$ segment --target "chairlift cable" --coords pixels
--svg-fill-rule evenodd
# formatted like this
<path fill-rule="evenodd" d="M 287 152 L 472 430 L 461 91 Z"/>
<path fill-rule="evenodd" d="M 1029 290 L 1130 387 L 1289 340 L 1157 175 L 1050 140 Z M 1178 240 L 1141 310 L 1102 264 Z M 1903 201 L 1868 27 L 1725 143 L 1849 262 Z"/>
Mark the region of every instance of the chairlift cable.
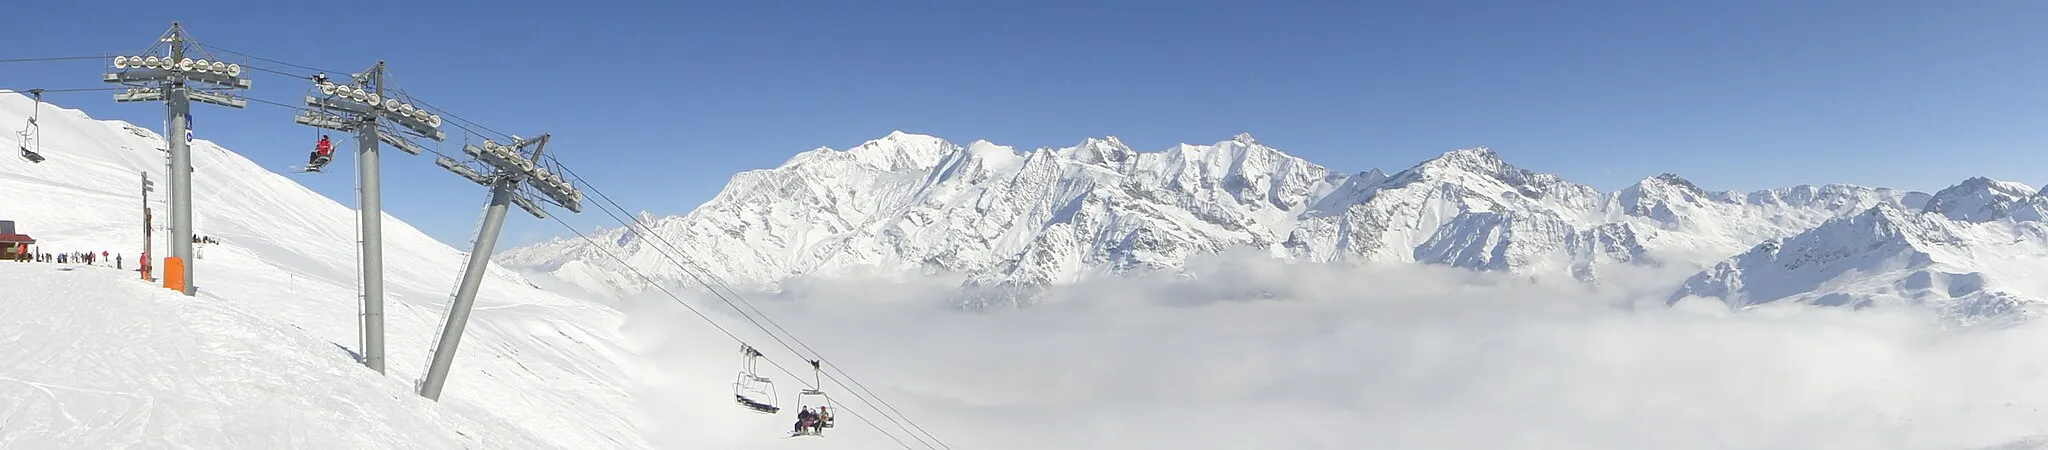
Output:
<path fill-rule="evenodd" d="M 783 348 L 801 356 L 801 352 L 797 352 L 793 346 L 788 346 L 788 342 L 782 342 L 782 338 L 773 331 L 768 331 L 768 327 L 765 327 L 758 321 L 746 313 L 736 305 L 721 292 L 717 292 L 717 288 L 713 288 L 710 282 L 705 282 L 705 277 L 697 272 L 702 272 L 702 268 L 697 268 L 694 270 L 676 258 L 675 254 L 670 254 L 670 250 L 674 250 L 674 243 L 668 243 L 668 239 L 655 234 L 655 239 L 659 239 L 662 243 L 666 243 L 667 247 L 655 247 L 656 252 L 662 252 L 662 256 L 683 270 L 686 275 L 694 277 L 699 284 L 705 284 L 706 288 L 711 288 L 711 294 L 714 297 L 719 297 L 719 301 L 725 301 L 725 305 L 734 309 L 745 319 L 754 323 L 754 327 L 760 327 L 764 333 L 768 333 L 768 338 L 774 338 L 777 344 L 782 344 Z M 903 417 L 900 422 L 896 420 L 898 418 L 883 412 L 883 407 L 878 407 L 874 405 L 874 401 L 868 401 L 868 397 L 877 397 L 877 401 L 882 398 L 869 391 L 864 395 L 859 391 L 855 391 L 848 386 L 848 384 L 836 376 L 830 376 L 827 373 L 827 378 L 829 378 L 842 387 L 848 387 L 846 392 L 863 405 L 867 405 L 879 413 L 883 413 L 884 417 L 893 423 L 904 432 L 911 432 L 915 427 L 915 430 L 922 430 L 922 425 L 915 425 L 915 421 L 911 421 L 908 417 Z M 621 211 L 621 213 L 625 213 L 625 207 L 618 207 L 616 200 L 610 200 L 610 196 L 599 190 L 593 186 L 588 186 L 588 182 L 584 182 L 588 191 L 593 192 L 608 202 L 610 202 L 610 206 L 617 211 Z M 633 229 L 633 223 L 629 223 L 614 213 L 610 213 L 610 209 L 604 209 L 604 205 L 598 205 L 599 211 L 606 211 L 606 215 L 610 215 L 610 217 L 622 225 L 627 225 L 628 229 Z M 928 448 L 951 448 L 942 442 L 940 442 L 940 446 L 932 446 L 932 442 L 928 442 L 916 434 L 911 434 L 911 440 L 916 440 Z M 735 297 L 739 297 L 739 292 L 733 292 L 730 285 L 725 290 Z M 581 176 L 576 176 L 571 172 L 570 176 L 576 180 L 582 180 Z M 787 335 L 792 340 L 797 340 L 797 335 Z M 909 421 L 910 425 L 903 425 L 903 421 Z M 897 411 L 897 415 L 903 415 L 902 411 Z M 745 301 L 742 296 L 738 301 Z M 645 225 L 641 225 L 641 229 L 645 229 Z M 934 442 L 939 439 L 934 436 Z M 762 315 L 765 320 L 767 315 Z M 817 354 L 814 349 L 812 354 Z M 929 437 L 931 432 L 926 432 Z M 842 374 L 844 374 L 844 368 L 842 368 Z M 717 276 L 712 277 L 717 279 Z M 788 331 L 783 332 L 788 334 Z M 823 358 L 818 359 L 823 361 Z M 858 383 L 853 384 L 858 386 Z"/>
<path fill-rule="evenodd" d="M 655 247 L 657 251 L 661 252 L 663 256 L 682 269 L 699 283 L 710 289 L 712 294 L 740 313 L 742 317 L 747 319 L 764 332 L 793 353 L 802 354 L 779 336 L 762 325 L 744 310 L 741 310 L 739 306 L 733 303 L 725 294 L 719 293 L 711 283 L 704 281 L 704 275 L 699 275 L 701 268 L 693 270 L 686 264 L 679 260 L 680 259 L 669 251 L 677 247 L 658 234 L 654 234 L 655 238 L 663 243 L 667 248 Z M 625 211 L 623 207 L 619 205 L 601 190 L 597 189 L 586 181 L 572 172 L 566 172 L 569 176 L 580 181 L 584 181 L 585 188 L 610 204 L 612 208 L 624 213 Z M 850 389 L 846 391 L 856 399 L 879 412 L 884 408 L 875 406 L 867 397 L 870 396 L 876 397 L 876 401 L 880 401 L 879 396 L 868 391 L 866 396 L 862 396 L 862 392 Z M 882 416 L 901 428 L 909 432 L 912 428 L 923 429 L 907 417 L 903 417 L 903 421 L 897 421 L 896 417 L 886 414 Z M 639 224 L 637 220 L 629 223 L 601 205 L 599 209 L 604 211 L 615 220 L 628 227 L 629 230 L 633 228 L 635 224 Z M 730 286 L 720 281 L 719 286 L 725 286 L 726 291 L 735 297 L 739 297 L 738 293 L 733 291 Z M 933 445 L 929 442 L 927 442 L 922 438 L 912 433 L 912 438 L 929 447 Z M 827 374 L 827 378 L 831 379 L 836 383 L 840 384 L 845 388 L 847 383 Z M 765 314 L 759 313 L 756 307 L 756 313 L 762 315 L 762 318 L 768 320 L 772 323 L 772 319 L 767 318 Z M 801 344 L 801 339 L 796 339 L 794 335 L 790 335 L 790 339 L 797 340 Z M 902 422 L 911 422 L 911 426 L 906 427 Z M 940 447 L 950 448 L 941 441 Z M 817 352 L 814 349 L 811 353 L 817 356 Z M 742 297 L 739 298 L 743 302 L 747 301 Z M 843 369 L 839 369 L 844 376 L 845 374 Z M 822 355 L 818 355 L 820 360 L 823 360 Z M 896 414 L 900 416 L 902 415 L 899 410 Z M 644 224 L 639 227 L 645 229 Z M 710 278 L 716 280 L 715 275 Z M 937 441 L 935 435 L 932 440 Z M 859 385 L 857 381 L 852 384 Z M 788 334 L 785 329 L 783 333 Z M 881 402 L 886 405 L 885 400 Z M 781 329 L 778 324 L 777 328 Z M 808 345 L 804 346 L 808 349 Z M 888 407 L 893 410 L 893 407 Z"/>
<path fill-rule="evenodd" d="M 38 90 L 45 93 L 82 92 L 107 91 L 118 91 L 125 90 L 128 88 L 110 87 L 102 87 L 98 88 L 78 88 L 56 89 L 10 89 L 0 88 L 0 92 L 25 93 L 29 93 Z"/>
<path fill-rule="evenodd" d="M 556 216 L 550 214 L 549 218 L 594 247 L 599 249 L 607 256 L 620 263 L 636 276 L 645 281 L 694 314 L 736 342 L 745 343 L 745 341 L 687 302 L 666 287 L 654 282 L 653 278 L 638 268 L 631 266 L 625 259 L 614 252 L 601 246 L 587 234 L 570 225 Z M 847 410 L 853 417 L 893 440 L 906 449 L 913 448 L 893 434 L 867 419 L 855 410 Z M 801 379 L 774 359 L 764 356 L 760 359 L 766 361 L 780 372 L 802 383 Z"/>
<path fill-rule="evenodd" d="M 0 59 L 0 63 L 37 62 L 75 60 L 100 59 L 107 59 L 112 57 L 101 55 L 99 56 L 78 56 L 56 57 L 17 58 L 9 59 Z"/>
<path fill-rule="evenodd" d="M 203 43 L 193 42 L 193 44 L 203 47 L 267 62 L 274 63 L 315 72 L 334 73 L 349 73 L 345 71 L 326 70 L 264 57 Z"/>
<path fill-rule="evenodd" d="M 436 111 L 440 115 L 452 120 L 450 123 L 476 134 L 486 134 L 510 139 L 511 135 L 489 128 L 455 114 L 444 108 L 440 108 L 420 99 L 406 95 L 410 103 Z M 326 70 L 264 57 L 211 45 L 194 42 L 194 44 L 204 47 L 267 62 L 279 64 L 320 73 L 345 74 L 349 71 Z M 261 68 L 253 65 L 245 65 L 245 67 L 297 78 L 310 78 L 310 75 L 302 75 Z"/>
<path fill-rule="evenodd" d="M 717 277 L 700 268 L 692 269 L 670 251 L 679 248 L 659 234 L 649 232 L 653 237 L 664 245 L 653 247 L 672 263 L 683 269 L 684 273 L 688 275 L 707 288 L 711 289 L 711 293 L 737 312 L 743 317 L 767 334 L 786 349 L 799 355 L 805 353 L 800 351 L 763 325 L 724 294 L 719 292 L 711 283 L 703 279 L 708 275 L 715 281 Z M 564 166 L 565 175 L 575 180 L 583 182 L 585 190 L 595 194 L 599 198 L 610 204 L 611 209 L 605 209 L 602 204 L 599 209 L 629 229 L 646 229 L 645 225 L 639 225 L 639 220 L 628 221 L 613 213 L 612 209 L 616 209 L 622 213 L 626 210 L 601 190 L 596 188 L 587 181 Z M 843 381 L 826 373 L 825 376 L 844 387 L 860 387 L 859 391 L 848 389 L 847 393 L 852 395 L 855 399 L 880 412 L 886 407 L 898 416 L 902 416 L 901 412 L 890 406 L 877 395 L 866 389 L 856 381 L 851 381 L 852 386 L 846 386 L 850 382 Z M 904 430 L 909 431 L 914 428 L 920 431 L 924 430 L 906 416 L 900 421 L 888 414 L 883 414 L 884 418 L 888 419 Z M 923 438 L 912 433 L 912 438 L 932 448 L 951 448 L 933 435 L 930 440 L 940 443 L 935 447 Z M 748 302 L 723 281 L 717 283 L 734 297 L 738 297 L 741 302 L 753 306 Z M 829 363 L 823 356 L 806 345 L 801 345 L 818 359 Z M 799 343 L 803 344 L 801 340 L 790 334 L 777 323 L 775 328 Z M 773 320 L 764 313 L 759 312 L 758 308 L 752 308 L 757 315 L 773 324 Z M 845 373 L 843 369 L 837 369 L 850 380 L 851 376 Z M 886 406 L 878 407 L 874 405 L 878 402 Z M 875 401 L 867 400 L 869 396 L 875 397 Z M 903 422 L 910 422 L 910 426 L 905 426 Z M 930 436 L 930 432 L 924 432 L 925 435 Z M 705 271 L 704 275 L 698 274 Z M 866 396 L 862 395 L 865 390 Z"/>
<path fill-rule="evenodd" d="M 701 268 L 693 270 L 687 265 L 679 260 L 675 255 L 671 254 L 669 249 L 676 248 L 664 238 L 657 234 L 649 233 L 654 235 L 656 239 L 662 242 L 667 248 L 659 247 L 655 247 L 663 256 L 682 269 L 699 283 L 710 289 L 712 294 L 731 307 L 743 317 L 752 323 L 784 347 L 793 353 L 802 354 L 776 334 L 770 331 L 757 320 L 743 310 L 724 294 L 719 293 L 709 282 L 704 281 L 704 276 L 708 275 L 708 271 L 703 271 Z M 908 432 L 914 428 L 922 428 L 914 426 L 914 421 L 911 421 L 905 416 L 901 422 L 895 417 L 885 413 L 881 415 L 890 421 L 900 428 Z M 585 181 L 585 190 L 595 193 L 602 199 L 611 205 L 612 209 L 616 209 L 622 212 L 624 211 L 623 207 L 619 205 L 600 190 L 595 188 Z M 881 413 L 884 408 L 875 406 L 874 402 L 870 400 L 859 392 L 848 388 L 847 392 L 852 395 L 857 400 Z M 605 211 L 607 215 L 618 221 L 623 225 L 627 226 L 630 231 L 638 221 L 636 220 L 630 223 L 611 212 L 611 209 L 606 209 L 601 204 L 599 209 Z M 936 446 L 913 433 L 911 437 L 923 444 L 928 448 L 950 447 L 943 444 Z M 835 377 L 830 377 L 835 383 L 839 383 L 843 387 L 848 387 L 845 382 L 842 382 Z M 737 293 L 732 291 L 728 286 L 726 290 L 737 298 Z M 575 179 L 582 180 L 581 178 L 572 173 L 567 174 Z M 912 422 L 912 426 L 905 426 L 903 422 Z M 705 275 L 700 275 L 699 272 L 706 272 Z M 871 392 L 867 396 L 875 396 Z M 796 339 L 792 334 L 789 338 Z M 644 225 L 639 228 L 645 229 Z M 896 415 L 901 415 L 900 411 Z M 712 276 L 713 280 L 717 277 Z M 811 353 L 816 354 L 815 350 Z M 743 297 L 740 300 L 745 301 Z M 934 436 L 933 440 L 937 440 Z"/>

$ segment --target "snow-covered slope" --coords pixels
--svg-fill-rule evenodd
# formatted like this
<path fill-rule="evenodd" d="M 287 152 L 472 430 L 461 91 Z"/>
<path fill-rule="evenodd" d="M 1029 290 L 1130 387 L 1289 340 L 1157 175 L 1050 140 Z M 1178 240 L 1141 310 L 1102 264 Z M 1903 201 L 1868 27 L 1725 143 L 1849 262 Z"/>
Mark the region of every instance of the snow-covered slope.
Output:
<path fill-rule="evenodd" d="M 358 349 L 354 211 L 203 139 L 193 145 L 196 231 L 221 243 L 201 246 L 196 264 L 198 297 L 174 301 L 132 300 L 144 312 L 197 307 L 139 327 L 179 327 L 178 319 L 216 310 L 238 311 L 261 321 L 234 319 L 218 328 L 136 330 L 135 340 L 158 336 L 189 348 L 164 356 L 177 364 L 150 367 L 146 361 L 100 361 L 85 356 L 20 364 L 25 355 L 13 354 L 0 375 L 19 382 L 0 384 L 11 395 L 28 385 L 61 385 L 74 380 L 95 386 L 198 378 L 202 382 L 184 386 L 147 382 L 148 394 L 182 414 L 238 405 L 268 412 L 306 399 L 266 398 L 324 394 L 320 391 L 257 393 L 247 389 L 275 389 L 297 379 L 364 384 L 358 389 L 320 401 L 345 402 L 367 395 L 381 397 L 359 409 L 345 408 L 319 420 L 378 425 L 451 443 L 460 435 L 427 433 L 436 424 L 497 423 L 517 432 L 508 442 L 483 442 L 486 448 L 525 447 L 521 443 L 570 448 L 648 448 L 636 428 L 627 394 L 631 355 L 617 344 L 618 311 L 533 288 L 514 273 L 499 268 L 484 284 L 441 404 L 404 399 L 423 369 L 464 256 L 398 220 L 386 217 L 388 376 L 337 373 L 354 364 L 342 350 Z M 164 255 L 166 177 L 159 135 L 123 122 L 96 121 L 79 111 L 44 105 L 40 117 L 43 163 L 32 164 L 15 156 L 15 135 L 34 103 L 18 93 L 0 93 L 0 143 L 8 151 L 0 161 L 0 220 L 12 220 L 46 252 L 105 251 L 121 254 L 132 268 L 142 243 L 140 173 L 158 182 L 149 206 L 157 211 L 154 248 Z M 168 413 L 149 416 L 148 398 L 111 394 L 79 400 L 135 409 L 145 415 L 104 418 L 131 421 L 64 424 L 79 413 L 69 408 L 16 407 L 5 420 L 112 430 L 136 429 L 157 433 L 145 419 L 203 427 L 237 416 L 180 418 Z M 172 438 L 174 442 L 272 448 L 292 446 L 284 439 L 324 428 L 239 428 L 238 422 L 225 425 L 235 435 Z M 328 441 L 375 443 L 365 447 L 394 446 L 411 435 L 320 436 Z M 242 368 L 205 365 L 263 359 L 282 372 L 252 374 Z M 0 328 L 0 346 L 14 351 L 19 328 Z M 127 375 L 96 372 L 134 362 Z M 248 380 L 223 380 L 211 374 L 271 377 Z M 28 433 L 63 442 L 79 435 Z M 127 287 L 108 285 L 106 295 L 128 293 Z M 122 315 L 109 318 L 134 324 L 140 318 Z"/>
<path fill-rule="evenodd" d="M 0 448 L 386 448 L 400 442 L 424 448 L 545 448 L 549 441 L 465 401 L 437 406 L 353 362 L 345 349 L 229 302 L 205 296 L 195 300 L 139 280 L 135 273 L 104 266 L 0 263 L 0 286 L 7 286 L 5 313 L 0 315 Z"/>
<path fill-rule="evenodd" d="M 774 289 L 781 281 L 805 275 L 955 274 L 964 278 L 970 304 L 1016 301 L 1041 286 L 1139 270 L 1178 270 L 1190 257 L 1243 247 L 1284 259 L 1318 262 L 1417 262 L 1533 274 L 1561 274 L 1597 282 L 1600 267 L 1618 264 L 1709 264 L 1771 238 L 1789 236 L 1829 220 L 1882 204 L 1917 209 L 1930 202 L 1927 194 L 1845 185 L 1806 186 L 1750 192 L 1708 192 L 1673 174 L 1658 175 L 1612 193 L 1508 164 L 1492 149 L 1454 150 L 1395 174 L 1334 172 L 1241 135 L 1210 145 L 1180 145 L 1158 152 L 1135 152 L 1115 138 L 1087 139 L 1073 147 L 1022 152 L 980 140 L 962 147 L 931 136 L 896 132 L 845 151 L 820 149 L 800 154 L 778 168 L 741 173 L 717 196 L 685 216 L 641 217 L 642 227 L 601 231 L 603 247 L 626 252 L 635 266 L 658 273 L 664 283 L 692 284 L 658 249 L 667 243 L 692 261 L 720 261 L 706 270 L 730 283 Z M 566 280 L 594 293 L 631 293 L 649 288 L 623 277 L 617 263 L 579 239 L 561 239 L 505 252 L 499 262 Z"/>
<path fill-rule="evenodd" d="M 1853 216 L 1837 218 L 1795 236 L 1770 240 L 1691 277 L 1670 299 L 1675 302 L 1691 296 L 1718 298 L 1732 306 L 1742 307 L 1773 302 L 1790 302 L 1854 306 L 1912 304 L 1932 307 L 1960 321 L 2024 317 L 2040 311 L 2048 286 L 2042 275 L 2048 275 L 2048 225 L 2033 220 L 1988 219 L 1983 215 L 1995 209 L 1979 207 L 2006 202 L 1955 203 L 1945 198 L 1987 198 L 1974 195 L 1945 195 L 1961 191 L 1983 191 L 1984 179 L 1973 179 L 1937 195 L 1924 212 L 1882 204 Z"/>

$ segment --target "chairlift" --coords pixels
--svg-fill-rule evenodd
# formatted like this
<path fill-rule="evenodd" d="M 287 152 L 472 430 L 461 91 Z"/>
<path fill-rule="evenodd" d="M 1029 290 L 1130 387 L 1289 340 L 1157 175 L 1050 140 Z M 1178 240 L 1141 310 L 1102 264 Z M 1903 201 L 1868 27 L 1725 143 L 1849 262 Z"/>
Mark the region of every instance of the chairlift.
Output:
<path fill-rule="evenodd" d="M 756 374 L 757 360 L 762 354 L 750 346 L 742 344 L 743 366 L 733 386 L 736 403 L 756 412 L 770 415 L 778 413 L 780 409 L 776 404 L 780 402 L 771 379 Z"/>
<path fill-rule="evenodd" d="M 808 360 L 814 371 L 814 381 L 811 388 L 803 389 L 799 394 L 798 398 L 800 410 L 814 409 L 811 406 L 816 406 L 815 410 L 820 414 L 819 420 L 815 428 L 808 430 L 799 430 L 795 435 L 810 436 L 821 436 L 823 428 L 833 428 L 834 414 L 838 405 L 834 404 L 830 397 L 820 389 L 824 386 L 820 383 L 821 361 L 817 360 Z"/>
<path fill-rule="evenodd" d="M 44 90 L 40 89 L 32 89 L 28 91 L 32 94 L 35 103 L 31 116 L 22 130 L 18 133 L 19 137 L 18 141 L 20 157 L 32 163 L 39 163 L 44 161 L 45 157 L 40 154 L 39 130 L 38 119 L 40 107 L 42 103 L 41 96 Z"/>
<path fill-rule="evenodd" d="M 331 163 L 334 158 L 331 146 L 329 155 L 319 155 L 317 149 L 310 155 L 308 164 L 303 166 L 294 166 L 290 169 L 295 173 L 324 173 L 324 169 Z M 312 76 L 315 86 L 311 89 L 321 95 L 330 96 L 336 95 L 337 86 L 329 82 L 323 72 Z M 338 118 L 338 115 L 323 106 L 315 106 L 305 111 L 310 114 L 316 112 L 323 118 Z M 312 130 L 315 141 L 324 136 L 328 136 L 327 131 L 315 125 Z"/>

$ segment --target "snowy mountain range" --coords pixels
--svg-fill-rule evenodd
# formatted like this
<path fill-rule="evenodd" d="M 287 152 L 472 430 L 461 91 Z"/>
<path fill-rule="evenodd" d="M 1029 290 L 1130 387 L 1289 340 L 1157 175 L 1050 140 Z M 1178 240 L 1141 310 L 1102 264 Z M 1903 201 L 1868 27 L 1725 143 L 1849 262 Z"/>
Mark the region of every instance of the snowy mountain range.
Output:
<path fill-rule="evenodd" d="M 1209 145 L 1179 145 L 1157 152 L 1136 152 L 1114 137 L 1086 139 L 1073 147 L 1024 151 L 980 140 L 962 146 L 939 138 L 898 131 L 846 150 L 822 148 L 799 154 L 776 168 L 743 172 L 715 197 L 684 216 L 655 217 L 642 213 L 635 227 L 600 230 L 602 249 L 580 240 L 560 239 L 507 251 L 498 260 L 509 267 L 546 274 L 599 294 L 631 294 L 651 287 L 629 278 L 603 250 L 618 251 L 666 284 L 693 285 L 665 252 L 693 261 L 718 261 L 700 267 L 725 282 L 771 290 L 794 277 L 940 275 L 960 277 L 964 306 L 1027 304 L 1038 288 L 1099 276 L 1177 269 L 1192 256 L 1244 249 L 1291 261 L 1322 263 L 1422 263 L 1600 282 L 1603 268 L 1618 265 L 1685 265 L 1707 269 L 1674 295 L 1732 296 L 1731 305 L 1842 294 L 1865 299 L 1885 292 L 1836 292 L 1840 281 L 1772 266 L 1765 247 L 1791 241 L 1865 250 L 1896 233 L 1839 234 L 1830 229 L 1884 223 L 1937 223 L 1944 227 L 2019 227 L 1961 239 L 2040 239 L 2020 231 L 2039 219 L 2048 197 L 2024 184 L 1976 178 L 1935 194 L 1839 184 L 1742 192 L 1706 190 L 1674 174 L 1657 174 L 1612 193 L 1511 165 L 1489 148 L 1454 150 L 1390 175 L 1381 171 L 1337 172 L 1262 144 L 1246 133 Z M 1729 278 L 1800 278 L 1758 293 Z"/>
<path fill-rule="evenodd" d="M 1966 322 L 2030 317 L 2039 314 L 2046 285 L 2040 280 L 2044 259 L 2048 257 L 2048 224 L 2039 219 L 2048 197 L 2024 184 L 1974 178 L 1934 194 L 1919 211 L 1886 204 L 1832 220 L 1793 236 L 1771 239 L 1689 278 L 1672 297 L 1673 302 L 1689 296 L 1715 297 L 1737 307 L 1782 301 L 1859 307 L 1886 304 L 1910 304 L 1930 307 Z"/>

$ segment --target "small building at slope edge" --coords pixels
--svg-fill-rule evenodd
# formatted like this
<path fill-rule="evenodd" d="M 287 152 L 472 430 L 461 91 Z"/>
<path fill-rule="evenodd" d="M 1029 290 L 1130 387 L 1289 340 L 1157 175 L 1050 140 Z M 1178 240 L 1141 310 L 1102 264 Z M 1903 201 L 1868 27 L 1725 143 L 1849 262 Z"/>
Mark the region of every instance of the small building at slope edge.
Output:
<path fill-rule="evenodd" d="M 36 242 L 33 238 L 25 234 L 18 234 L 14 221 L 0 220 L 0 261 L 11 260 L 29 261 L 28 246 Z"/>

